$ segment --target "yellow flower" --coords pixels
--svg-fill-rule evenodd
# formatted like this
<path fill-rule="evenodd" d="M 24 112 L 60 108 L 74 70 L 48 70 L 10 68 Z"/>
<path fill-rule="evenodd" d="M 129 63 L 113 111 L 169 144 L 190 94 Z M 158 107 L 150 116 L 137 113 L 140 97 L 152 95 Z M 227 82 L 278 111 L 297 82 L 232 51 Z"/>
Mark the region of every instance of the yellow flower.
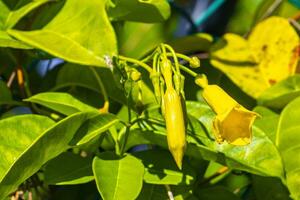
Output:
<path fill-rule="evenodd" d="M 230 96 L 217 85 L 207 85 L 204 89 L 202 95 L 208 104 L 210 105 L 217 115 L 213 123 L 213 132 L 215 136 L 218 143 L 222 143 L 225 139 L 229 143 L 235 145 L 246 145 L 251 142 L 252 134 L 252 126 L 255 119 L 258 115 L 254 112 L 248 110 L 239 104 Z"/>

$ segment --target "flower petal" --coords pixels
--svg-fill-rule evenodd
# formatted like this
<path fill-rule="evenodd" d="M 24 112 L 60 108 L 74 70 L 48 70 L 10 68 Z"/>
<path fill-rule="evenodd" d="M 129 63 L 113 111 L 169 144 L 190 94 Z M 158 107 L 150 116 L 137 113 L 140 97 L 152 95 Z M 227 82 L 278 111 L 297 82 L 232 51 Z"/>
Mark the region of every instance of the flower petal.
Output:
<path fill-rule="evenodd" d="M 222 143 L 225 139 L 229 143 L 235 145 L 246 145 L 251 142 L 252 134 L 252 125 L 255 119 L 258 115 L 255 113 L 248 110 L 239 104 L 221 88 L 216 85 L 207 85 L 204 89 L 203 93 L 203 97 L 216 113 L 217 115 L 213 123 L 213 132 L 218 143 Z"/>

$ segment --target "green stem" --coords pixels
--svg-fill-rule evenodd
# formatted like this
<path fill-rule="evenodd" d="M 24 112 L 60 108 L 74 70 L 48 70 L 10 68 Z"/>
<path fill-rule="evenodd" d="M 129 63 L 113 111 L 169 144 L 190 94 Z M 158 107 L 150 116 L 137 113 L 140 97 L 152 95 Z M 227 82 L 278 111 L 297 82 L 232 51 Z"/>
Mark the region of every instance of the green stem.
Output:
<path fill-rule="evenodd" d="M 122 156 L 124 153 L 125 149 L 129 135 L 131 124 L 132 118 L 131 114 L 130 101 L 131 100 L 127 99 L 128 119 L 128 125 L 126 125 L 126 130 L 124 134 L 124 138 L 123 142 L 121 146 L 121 152 L 120 152 Z M 131 93 L 133 91 L 130 91 L 130 94 L 129 96 L 133 95 Z"/>
<path fill-rule="evenodd" d="M 159 48 L 156 48 L 151 54 L 145 57 L 145 58 L 140 61 L 144 63 L 145 63 L 149 61 L 150 59 L 151 61 L 151 57 L 152 58 L 159 52 Z"/>
<path fill-rule="evenodd" d="M 104 85 L 102 80 L 101 79 L 101 78 L 98 74 L 94 67 L 89 67 L 92 72 L 94 75 L 98 84 L 103 95 L 105 101 L 108 102 L 109 100 L 107 93 L 107 92 Z"/>
<path fill-rule="evenodd" d="M 195 77 L 197 77 L 198 74 L 186 67 L 182 65 L 179 65 L 181 70 L 185 71 L 186 72 L 192 76 Z"/>
<path fill-rule="evenodd" d="M 156 53 L 153 58 L 153 62 L 152 65 L 153 63 L 152 69 L 153 67 L 154 72 L 158 72 L 159 67 L 158 66 L 158 61 L 159 55 L 160 54 Z"/>
<path fill-rule="evenodd" d="M 118 133 L 115 126 L 112 126 L 109 130 L 110 132 L 112 137 L 113 137 L 115 144 L 115 150 L 117 155 L 121 155 L 121 151 L 119 142 L 118 137 Z"/>
<path fill-rule="evenodd" d="M 166 44 L 163 44 L 171 53 L 173 57 L 175 65 L 177 72 L 178 73 L 180 74 L 179 62 L 178 61 L 177 56 L 175 52 L 171 46 Z"/>
<path fill-rule="evenodd" d="M 124 138 L 123 142 L 121 146 L 120 155 L 123 155 L 125 153 L 125 149 L 128 139 L 130 130 L 130 126 L 126 126 L 126 130 L 124 134 Z"/>
<path fill-rule="evenodd" d="M 150 66 L 145 63 L 135 59 L 126 57 L 124 56 L 119 55 L 118 58 L 124 61 L 132 63 L 138 65 L 142 67 L 150 73 L 151 73 L 152 69 Z"/>
<path fill-rule="evenodd" d="M 180 58 L 189 62 L 191 59 L 191 58 L 185 55 L 177 53 L 174 54 L 179 58 Z M 171 53 L 167 53 L 167 56 L 173 56 L 173 54 Z"/>
<path fill-rule="evenodd" d="M 29 78 L 27 73 L 21 66 L 19 70 L 22 70 L 21 75 L 23 77 L 23 81 L 24 91 L 27 98 L 32 96 L 32 94 L 29 85 Z M 55 120 L 61 119 L 60 118 L 60 117 L 54 113 L 52 113 L 48 111 L 40 109 L 36 104 L 32 103 L 30 103 L 30 105 L 31 109 L 37 113 L 47 116 L 49 116 Z"/>
<path fill-rule="evenodd" d="M 165 57 L 167 57 L 167 55 L 166 48 L 164 44 L 161 44 L 161 46 L 162 52 Z"/>

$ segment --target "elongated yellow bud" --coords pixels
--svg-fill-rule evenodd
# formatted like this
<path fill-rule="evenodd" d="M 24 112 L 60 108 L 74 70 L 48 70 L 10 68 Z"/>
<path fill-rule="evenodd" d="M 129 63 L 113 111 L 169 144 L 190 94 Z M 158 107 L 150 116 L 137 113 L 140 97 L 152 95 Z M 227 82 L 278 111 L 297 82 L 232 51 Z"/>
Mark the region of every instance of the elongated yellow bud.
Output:
<path fill-rule="evenodd" d="M 165 117 L 167 132 L 168 147 L 179 169 L 182 169 L 182 160 L 183 158 L 186 145 L 185 127 L 183 110 L 182 108 L 181 99 L 173 87 L 168 87 L 164 95 Z"/>

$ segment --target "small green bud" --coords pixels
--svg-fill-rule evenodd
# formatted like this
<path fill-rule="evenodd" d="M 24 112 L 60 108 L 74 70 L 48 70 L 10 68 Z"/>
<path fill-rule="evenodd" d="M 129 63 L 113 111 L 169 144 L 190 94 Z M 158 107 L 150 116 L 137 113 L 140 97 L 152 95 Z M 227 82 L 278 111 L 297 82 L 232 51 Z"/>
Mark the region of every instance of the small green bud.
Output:
<path fill-rule="evenodd" d="M 140 80 L 141 76 L 141 73 L 139 71 L 135 70 L 133 70 L 130 74 L 131 79 L 134 81 L 136 81 Z"/>
<path fill-rule="evenodd" d="M 154 71 L 153 70 L 150 76 L 152 83 L 152 84 L 154 88 L 154 92 L 156 99 L 159 104 L 161 103 L 161 98 L 162 98 L 161 94 L 160 83 L 160 74 L 158 72 Z"/>
<path fill-rule="evenodd" d="M 200 61 L 197 57 L 193 56 L 193 58 L 192 56 L 189 62 L 190 67 L 192 68 L 196 68 L 200 67 Z"/>

